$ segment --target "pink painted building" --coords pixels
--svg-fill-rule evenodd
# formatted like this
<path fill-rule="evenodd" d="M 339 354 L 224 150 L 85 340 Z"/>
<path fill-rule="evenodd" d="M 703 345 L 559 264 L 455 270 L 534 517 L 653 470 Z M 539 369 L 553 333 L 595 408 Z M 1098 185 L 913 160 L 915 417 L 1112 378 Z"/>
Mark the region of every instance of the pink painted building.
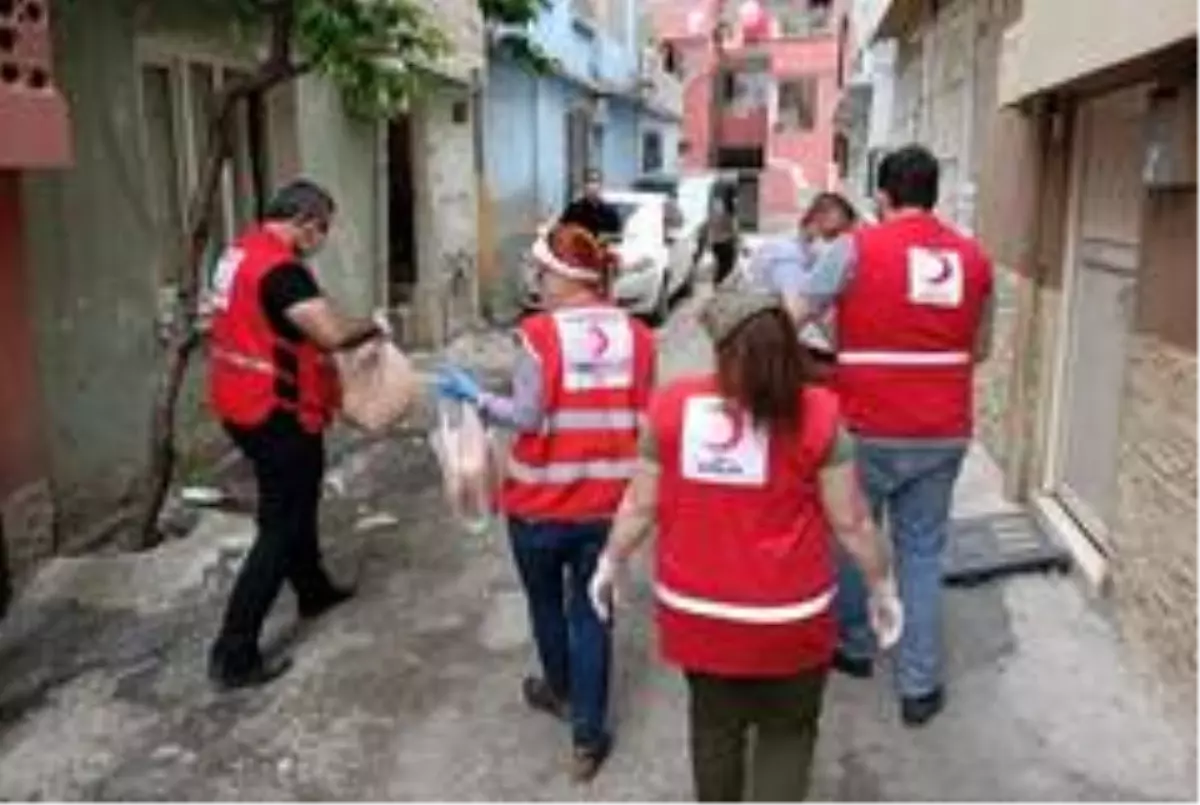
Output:
<path fill-rule="evenodd" d="M 833 124 L 847 74 L 850 36 L 847 0 L 652 0 L 648 3 L 659 41 L 684 83 L 684 131 L 681 147 L 684 168 L 737 170 L 740 178 L 743 217 L 765 227 L 794 221 L 804 203 L 815 192 L 839 187 L 844 167 L 844 150 Z"/>

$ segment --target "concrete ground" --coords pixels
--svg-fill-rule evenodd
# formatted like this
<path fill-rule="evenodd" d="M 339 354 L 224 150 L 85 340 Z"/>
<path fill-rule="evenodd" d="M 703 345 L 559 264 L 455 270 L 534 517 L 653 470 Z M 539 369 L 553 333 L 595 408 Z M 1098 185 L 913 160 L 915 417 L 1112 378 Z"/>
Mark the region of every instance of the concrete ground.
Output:
<path fill-rule="evenodd" d="M 269 625 L 270 642 L 297 657 L 293 671 L 264 690 L 219 696 L 204 677 L 204 658 L 238 559 L 253 533 L 245 516 L 207 512 L 190 535 L 149 554 L 57 560 L 32 583 L 0 629 L 0 799 L 368 799 L 677 800 L 690 798 L 683 685 L 655 656 L 644 570 L 637 580 L 618 631 L 613 709 L 619 744 L 608 766 L 590 788 L 571 785 L 565 773 L 569 747 L 563 727 L 521 705 L 518 680 L 533 666 L 521 594 L 499 529 L 484 537 L 467 536 L 446 517 L 422 432 L 414 431 L 349 452 L 333 472 L 324 526 L 327 555 L 336 575 L 359 586 L 358 598 L 305 631 L 294 629 L 294 603 L 286 593 Z M 833 678 L 826 702 L 812 798 L 827 800 L 1027 800 L 1196 799 L 1195 714 L 1165 712 L 1105 617 L 1073 579 L 1033 575 L 947 593 L 948 709 L 926 729 L 902 728 L 886 672 L 868 683 Z M 703 365 L 708 356 L 688 303 L 663 332 L 663 368 L 669 375 Z M 958 514 L 971 516 L 1007 508 L 987 456 L 974 453 L 960 488 Z"/>

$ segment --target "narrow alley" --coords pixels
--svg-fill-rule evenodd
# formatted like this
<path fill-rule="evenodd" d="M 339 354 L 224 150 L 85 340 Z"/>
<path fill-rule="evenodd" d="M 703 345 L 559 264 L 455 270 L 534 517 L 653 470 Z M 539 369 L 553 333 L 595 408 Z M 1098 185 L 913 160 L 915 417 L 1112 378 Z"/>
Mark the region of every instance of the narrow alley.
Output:
<path fill-rule="evenodd" d="M 1197 797 L 1197 5 L 1190 0 L 147 0 L 0 0 L 0 801 L 714 800 L 705 791 L 808 791 L 816 801 L 1194 801 Z M 480 534 L 452 516 L 432 434 L 440 412 L 459 405 L 504 431 L 506 486 L 493 502 L 514 520 L 516 553 L 499 513 Z M 611 669 L 603 616 L 612 578 L 653 525 L 666 558 L 655 580 L 643 547 L 619 596 Z M 593 602 L 558 625 L 563 562 L 595 580 Z M 838 573 L 827 531 L 858 560 L 871 587 L 857 624 L 852 580 Z M 655 383 L 712 368 L 711 337 L 721 345 L 717 387 L 684 384 L 655 399 Z M 701 659 L 664 664 L 655 639 L 675 627 Z M 483 507 L 484 449 L 458 466 Z M 807 763 L 818 695 L 825 696 L 811 781 Z M 965 445 L 947 540 L 941 526 Z M 714 286 L 747 293 L 727 295 L 699 322 Z M 539 630 L 540 661 L 526 610 L 532 594 Z M 812 388 L 811 356 L 829 387 Z"/>
<path fill-rule="evenodd" d="M 683 681 L 655 659 L 645 575 L 640 571 L 618 625 L 613 707 L 618 743 L 612 759 L 591 787 L 572 786 L 564 772 L 568 747 L 561 725 L 524 707 L 518 683 L 533 661 L 522 597 L 501 533 L 470 537 L 447 518 L 423 433 L 409 432 L 346 453 L 333 473 L 324 539 L 334 573 L 359 582 L 359 597 L 305 633 L 295 633 L 289 593 L 268 626 L 268 644 L 289 646 L 298 663 L 290 674 L 259 692 L 214 694 L 204 674 L 205 651 L 230 583 L 232 562 L 250 538 L 251 520 L 241 515 L 207 514 L 191 536 L 150 554 L 56 560 L 38 579 L 0 629 L 0 793 L 4 799 L 356 800 L 681 800 L 690 798 Z M 1031 575 L 948 593 L 949 704 L 943 717 L 919 732 L 901 727 L 886 673 L 867 683 L 836 678 L 826 701 L 812 797 L 817 800 L 1193 800 L 1196 753 L 1187 718 L 1165 712 L 1138 670 L 1127 665 L 1115 632 L 1073 577 Z M 669 376 L 702 366 L 708 359 L 689 300 L 662 332 L 664 372 Z M 957 513 L 974 515 L 1005 507 L 993 466 L 976 451 L 961 483 Z M 504 351 L 485 336 L 492 348 L 472 350 L 494 362 Z"/>

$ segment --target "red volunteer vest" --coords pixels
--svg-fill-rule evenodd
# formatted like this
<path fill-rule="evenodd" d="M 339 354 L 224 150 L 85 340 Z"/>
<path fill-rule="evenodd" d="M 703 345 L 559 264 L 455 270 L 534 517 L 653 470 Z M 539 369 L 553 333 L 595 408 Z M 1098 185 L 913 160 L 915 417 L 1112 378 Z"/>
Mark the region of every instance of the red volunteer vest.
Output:
<path fill-rule="evenodd" d="M 636 466 L 639 417 L 644 412 L 652 389 L 655 359 L 654 336 L 648 328 L 615 306 L 599 303 L 594 306 L 570 308 L 528 317 L 520 326 L 521 337 L 540 361 L 545 420 L 541 432 L 517 435 L 510 454 L 501 499 L 502 508 L 510 515 L 535 520 L 583 521 L 612 518 Z"/>
<path fill-rule="evenodd" d="M 992 266 L 975 241 L 963 236 L 930 215 L 917 215 L 858 229 L 853 233 L 858 264 L 837 305 L 838 359 L 835 382 L 847 422 L 856 433 L 871 438 L 968 438 L 973 430 L 973 351 L 981 318 L 992 284 Z"/>
<path fill-rule="evenodd" d="M 794 433 L 755 430 L 747 414 L 730 410 L 717 393 L 713 377 L 681 379 L 665 388 L 652 404 L 649 415 L 660 458 L 656 587 L 658 628 L 663 659 L 684 669 L 722 675 L 748 677 L 783 676 L 830 663 L 837 632 L 832 611 L 835 583 L 830 531 L 819 496 L 817 473 L 832 448 L 839 420 L 837 396 L 830 390 L 812 386 L 797 394 L 802 423 Z"/>
<path fill-rule="evenodd" d="M 303 429 L 316 434 L 328 425 L 340 401 L 340 388 L 335 368 L 329 358 L 310 342 L 293 343 L 277 337 L 261 307 L 261 283 L 274 269 L 296 261 L 296 256 L 281 240 L 263 229 L 254 228 L 238 239 L 223 255 L 216 270 L 213 298 L 215 310 L 210 339 L 209 389 L 211 405 L 219 418 L 239 426 L 251 427 L 262 423 L 275 408 L 294 411 Z"/>

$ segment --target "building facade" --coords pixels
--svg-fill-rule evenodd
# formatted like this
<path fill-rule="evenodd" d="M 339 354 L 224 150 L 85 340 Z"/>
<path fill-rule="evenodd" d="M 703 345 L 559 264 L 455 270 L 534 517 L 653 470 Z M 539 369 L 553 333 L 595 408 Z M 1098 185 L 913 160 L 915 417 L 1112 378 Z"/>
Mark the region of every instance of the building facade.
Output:
<path fill-rule="evenodd" d="M 0 114 L 0 149 L 48 147 L 68 137 L 78 145 L 68 170 L 4 172 L 4 265 L 20 264 L 25 288 L 19 299 L 1 294 L 8 344 L 29 344 L 32 357 L 20 374 L 34 378 L 0 392 L 4 424 L 23 440 L 11 453 L 41 456 L 16 462 L 29 468 L 13 475 L 7 521 L 41 523 L 37 516 L 53 500 L 55 536 L 49 539 L 8 534 L 9 555 L 82 550 L 115 534 L 127 521 L 147 465 L 150 415 L 157 375 L 164 358 L 163 329 L 179 281 L 173 255 L 183 230 L 185 208 L 203 160 L 208 110 L 223 84 L 254 68 L 263 43 L 184 0 L 115 0 L 103 3 L 56 3 L 52 26 L 37 30 L 53 40 L 53 78 L 72 107 L 68 133 L 31 128 Z M 433 89 L 389 121 L 364 120 L 348 113 L 334 84 L 313 73 L 270 90 L 257 108 L 242 109 L 234 123 L 234 156 L 222 177 L 202 282 L 230 237 L 255 219 L 260 198 L 290 179 L 303 175 L 330 189 L 339 209 L 328 244 L 314 262 L 321 283 L 340 308 L 357 316 L 386 305 L 396 308 L 408 342 L 433 342 L 477 312 L 480 104 L 484 57 L 482 20 L 475 0 L 429 1 L 428 10 L 452 40 L 455 50 L 439 64 L 425 65 Z M 196 355 L 179 410 L 183 477 L 229 448 L 203 400 L 203 349 Z M 20 115 L 36 112 L 26 87 L 13 87 Z M 25 57 L 50 59 L 50 50 L 40 45 Z M 26 442 L 39 431 L 45 435 L 37 451 Z M 19 237 L 8 236 L 19 217 Z"/>
<path fill-rule="evenodd" d="M 1010 117 L 998 137 L 997 170 L 987 184 L 983 226 L 991 242 L 1018 271 L 1017 311 L 1004 428 L 1004 464 L 1013 490 L 1029 499 L 1042 521 L 1072 547 L 1081 568 L 1110 595 L 1124 633 L 1150 660 L 1185 707 L 1195 710 L 1196 628 L 1196 6 L 1184 0 L 1157 3 L 1153 14 L 1131 0 L 1105 0 L 1103 14 L 1081 0 L 1025 0 L 1020 14 L 1006 30 L 996 95 Z M 1078 39 L 1064 40 L 1062 30 L 1083 18 Z"/>
<path fill-rule="evenodd" d="M 53 510 L 43 400 L 38 380 L 34 324 L 29 305 L 37 268 L 30 263 L 24 228 L 26 213 L 22 184 L 25 178 L 68 167 L 72 154 L 70 119 L 54 65 L 51 35 L 51 4 L 47 1 L 0 9 L 0 28 L 9 34 L 0 40 L 0 168 L 0 336 L 5 346 L 5 381 L 0 388 L 0 614 L 6 607 L 17 578 L 54 550 Z"/>
<path fill-rule="evenodd" d="M 890 0 L 875 35 L 897 42 L 893 143 L 916 140 L 932 146 L 946 169 L 942 214 L 979 234 L 996 259 L 998 306 L 995 349 L 979 380 L 980 437 L 1002 466 L 1010 494 L 1028 504 L 1043 526 L 1071 549 L 1080 572 L 1112 601 L 1114 615 L 1137 655 L 1147 660 L 1182 707 L 1194 709 L 1196 654 L 1196 7 L 1187 0 L 1162 0 L 1152 11 L 1134 0 Z"/>
<path fill-rule="evenodd" d="M 846 167 L 846 146 L 835 130 L 835 114 L 848 79 L 850 30 L 849 4 L 837 0 L 774 0 L 770 2 L 705 0 L 693 4 L 660 2 L 653 5 L 659 36 L 666 42 L 684 77 L 685 115 L 682 154 L 687 168 L 736 171 L 741 179 L 740 210 L 745 224 L 767 229 L 791 226 L 806 200 L 818 191 L 840 187 Z"/>
<path fill-rule="evenodd" d="M 677 85 L 643 40 L 642 20 L 636 0 L 553 0 L 528 33 L 555 63 L 549 75 L 537 75 L 506 54 L 503 31 L 494 32 L 485 95 L 485 143 L 486 187 L 484 232 L 490 256 L 482 274 L 491 287 L 488 297 L 492 315 L 505 320 L 515 313 L 517 269 L 538 225 L 560 211 L 581 188 L 586 169 L 599 168 L 608 186 L 625 186 L 643 172 L 674 172 L 681 98 Z"/>
<path fill-rule="evenodd" d="M 969 233 L 978 226 L 977 207 L 981 174 L 989 166 L 991 135 L 997 114 L 996 95 L 999 54 L 1005 30 L 1017 12 L 1017 0 L 947 0 L 943 2 L 914 2 L 888 2 L 875 29 L 875 38 L 889 40 L 894 53 L 890 67 L 894 80 L 887 148 L 918 141 L 930 147 L 941 162 L 943 180 L 939 212 Z"/>
<path fill-rule="evenodd" d="M 891 125 L 894 87 L 895 43 L 891 40 L 875 40 L 874 35 L 887 4 L 884 0 L 853 0 L 850 9 L 851 42 L 846 57 L 850 63 L 848 84 L 841 98 L 835 119 L 836 130 L 846 143 L 845 173 L 842 191 L 868 210 L 874 191 L 874 174 L 879 161 L 891 145 Z"/>

